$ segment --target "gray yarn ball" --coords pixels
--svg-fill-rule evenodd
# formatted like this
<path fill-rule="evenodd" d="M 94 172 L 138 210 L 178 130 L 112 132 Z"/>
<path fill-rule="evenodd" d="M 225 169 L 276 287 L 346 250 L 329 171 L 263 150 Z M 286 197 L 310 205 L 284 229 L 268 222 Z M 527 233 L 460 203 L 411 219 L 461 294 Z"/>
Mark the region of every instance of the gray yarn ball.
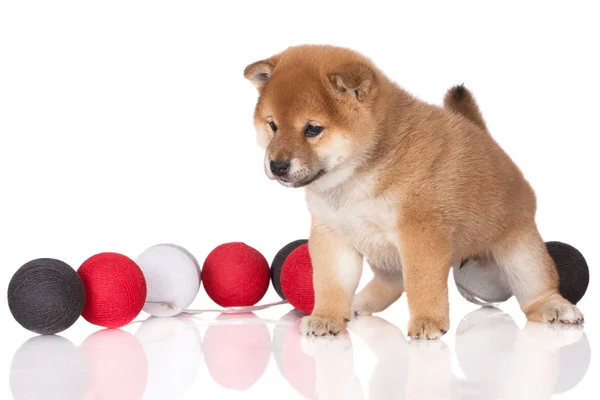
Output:
<path fill-rule="evenodd" d="M 8 288 L 8 300 L 10 311 L 17 322 L 25 328 L 33 332 L 45 335 L 52 335 L 65 330 L 76 322 L 83 310 L 85 295 L 83 283 L 75 270 L 65 263 L 59 260 L 47 258 L 41 258 L 29 262 L 24 265 L 13 275 Z"/>
<path fill-rule="evenodd" d="M 464 298 L 471 302 L 480 306 L 492 306 L 505 301 L 512 297 L 512 293 L 509 287 L 505 284 L 502 271 L 494 260 L 473 259 L 453 267 L 453 277 L 459 291 Z"/>

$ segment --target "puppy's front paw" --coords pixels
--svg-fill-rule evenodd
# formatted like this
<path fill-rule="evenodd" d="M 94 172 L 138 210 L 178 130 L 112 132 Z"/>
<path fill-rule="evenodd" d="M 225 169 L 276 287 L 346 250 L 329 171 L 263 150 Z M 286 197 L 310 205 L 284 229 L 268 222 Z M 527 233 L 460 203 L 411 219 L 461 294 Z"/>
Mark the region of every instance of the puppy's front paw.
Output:
<path fill-rule="evenodd" d="M 408 329 L 408 336 L 413 339 L 425 339 L 429 340 L 433 339 L 437 339 L 444 335 L 449 330 L 449 323 L 448 318 L 438 318 L 423 316 L 425 317 L 419 317 L 411 318 Z"/>
<path fill-rule="evenodd" d="M 579 324 L 584 322 L 584 317 L 580 310 L 574 305 L 559 295 L 554 295 L 536 304 L 526 312 L 527 319 L 534 322 L 550 323 Z"/>
<path fill-rule="evenodd" d="M 307 316 L 302 319 L 300 327 L 302 334 L 309 336 L 317 336 L 336 335 L 345 329 L 348 322 L 346 318 L 342 317 L 330 318 L 311 315 L 312 316 Z"/>

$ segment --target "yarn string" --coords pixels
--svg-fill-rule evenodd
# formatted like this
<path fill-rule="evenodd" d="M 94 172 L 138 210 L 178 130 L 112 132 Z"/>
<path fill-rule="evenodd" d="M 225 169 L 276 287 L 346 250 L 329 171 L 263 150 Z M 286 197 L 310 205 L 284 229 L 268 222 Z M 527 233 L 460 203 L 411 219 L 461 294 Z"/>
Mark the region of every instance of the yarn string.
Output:
<path fill-rule="evenodd" d="M 228 307 L 220 309 L 184 309 L 180 308 L 173 304 L 165 302 L 155 301 L 145 301 L 149 304 L 154 304 L 174 310 L 187 314 L 198 314 L 215 312 L 228 314 L 243 313 L 257 311 L 269 308 L 275 306 L 279 305 L 288 304 L 288 302 L 284 300 L 280 301 L 256 306 Z"/>

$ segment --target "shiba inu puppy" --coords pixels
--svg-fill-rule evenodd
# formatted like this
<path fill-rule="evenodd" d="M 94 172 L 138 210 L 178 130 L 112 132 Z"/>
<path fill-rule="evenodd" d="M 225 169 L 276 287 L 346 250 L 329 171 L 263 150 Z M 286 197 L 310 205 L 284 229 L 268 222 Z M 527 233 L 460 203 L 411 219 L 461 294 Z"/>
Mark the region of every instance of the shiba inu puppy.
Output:
<path fill-rule="evenodd" d="M 552 323 L 582 323 L 583 313 L 559 294 L 556 270 L 535 224 L 536 201 L 534 192 L 518 168 L 489 134 L 473 97 L 464 87 L 455 87 L 446 94 L 444 107 L 431 105 L 417 99 L 393 82 L 368 59 L 352 50 L 329 46 L 297 46 L 246 67 L 244 74 L 260 92 L 253 119 L 259 143 L 265 150 L 264 167 L 268 177 L 287 187 L 304 188 L 312 220 L 309 247 L 314 270 L 315 307 L 313 313 L 303 319 L 301 327 L 304 334 L 318 336 L 336 334 L 345 328 L 351 316 L 372 314 L 384 310 L 406 292 L 410 315 L 408 335 L 413 338 L 436 339 L 449 330 L 448 275 L 451 267 L 471 258 L 487 259 L 486 267 L 498 268 L 529 320 Z M 364 259 L 372 269 L 375 277 L 361 292 L 355 295 Z"/>

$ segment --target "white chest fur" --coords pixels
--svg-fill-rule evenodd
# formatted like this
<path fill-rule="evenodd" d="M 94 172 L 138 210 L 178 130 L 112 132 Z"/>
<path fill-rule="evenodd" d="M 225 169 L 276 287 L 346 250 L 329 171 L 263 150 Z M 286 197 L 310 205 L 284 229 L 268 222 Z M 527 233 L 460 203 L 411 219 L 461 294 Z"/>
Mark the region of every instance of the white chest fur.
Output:
<path fill-rule="evenodd" d="M 373 198 L 372 193 L 375 180 L 371 177 L 359 179 L 354 179 L 332 190 L 320 193 L 308 191 L 307 196 L 308 207 L 312 215 L 327 225 L 364 256 L 373 268 L 389 270 L 396 270 L 400 268 L 400 260 L 397 236 L 397 201 L 384 196 Z"/>

